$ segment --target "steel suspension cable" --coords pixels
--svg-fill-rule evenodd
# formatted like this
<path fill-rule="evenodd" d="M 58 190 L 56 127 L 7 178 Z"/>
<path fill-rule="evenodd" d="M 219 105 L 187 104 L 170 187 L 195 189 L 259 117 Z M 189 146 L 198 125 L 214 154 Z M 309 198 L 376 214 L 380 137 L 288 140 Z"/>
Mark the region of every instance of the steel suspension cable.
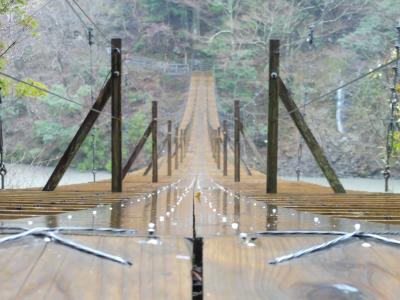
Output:
<path fill-rule="evenodd" d="M 108 38 L 107 36 L 100 28 L 92 19 L 80 5 L 76 0 L 72 0 L 72 1 L 79 9 L 85 16 L 89 21 L 103 37 L 108 43 Z"/>
<path fill-rule="evenodd" d="M 18 36 L 14 41 L 10 43 L 6 49 L 0 54 L 0 57 L 4 56 L 9 50 L 13 48 L 16 44 L 20 42 L 20 39 L 23 33 L 25 32 L 26 28 L 26 27 L 23 28 L 11 34 L 14 35 L 18 35 Z M 26 18 L 24 19 L 29 18 L 34 16 L 46 7 L 52 2 L 55 0 L 49 0 L 44 4 L 32 13 L 25 17 Z M 18 24 L 14 24 L 13 27 L 17 25 Z M 11 27 L 10 30 L 11 32 Z"/>
<path fill-rule="evenodd" d="M 73 12 L 77 17 L 83 26 L 88 30 L 89 28 L 85 21 L 82 18 L 70 2 L 69 0 L 65 0 L 65 1 L 69 7 L 70 7 Z"/>
<path fill-rule="evenodd" d="M 87 105 L 85 105 L 76 101 L 61 95 L 52 91 L 48 89 L 42 88 L 35 85 L 26 81 L 20 79 L 16 77 L 0 71 L 0 75 L 13 80 L 13 81 L 24 84 L 31 87 L 43 92 L 54 96 L 60 99 L 71 103 L 82 107 L 98 113 L 101 115 L 102 111 L 93 108 Z M 121 119 L 116 117 L 112 116 L 112 114 L 107 112 L 102 112 L 108 115 L 112 118 L 121 121 Z M 105 83 L 108 82 L 106 78 Z M 104 88 L 104 84 L 102 88 Z"/>
<path fill-rule="evenodd" d="M 386 63 L 367 72 L 341 85 L 336 88 L 329 91 L 309 101 L 305 104 L 298 107 L 288 112 L 289 116 L 295 112 L 305 108 L 306 107 L 315 102 L 324 102 L 330 100 L 328 99 L 323 99 L 335 93 L 339 90 L 343 89 L 367 77 L 372 74 L 393 64 L 394 63 L 399 62 L 400 58 L 395 58 Z"/>

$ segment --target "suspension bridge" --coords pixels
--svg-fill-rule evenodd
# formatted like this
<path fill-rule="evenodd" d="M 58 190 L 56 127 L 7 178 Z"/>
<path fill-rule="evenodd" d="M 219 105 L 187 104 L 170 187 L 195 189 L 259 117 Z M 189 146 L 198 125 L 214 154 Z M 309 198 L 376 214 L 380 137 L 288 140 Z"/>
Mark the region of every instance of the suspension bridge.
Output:
<path fill-rule="evenodd" d="M 363 231 L 397 231 L 399 196 L 388 194 L 374 194 L 360 193 L 334 194 L 331 189 L 312 184 L 292 182 L 278 182 L 278 193 L 265 194 L 266 178 L 264 174 L 244 166 L 238 170 L 241 161 L 236 149 L 240 135 L 240 117 L 236 119 L 237 130 L 231 139 L 221 125 L 217 110 L 213 74 L 209 72 L 193 72 L 183 118 L 174 131 L 169 123 L 166 155 L 158 156 L 156 135 L 152 137 L 154 167 L 149 173 L 144 169 L 128 172 L 124 178 L 121 167 L 122 191 L 112 192 L 111 188 L 119 185 L 109 181 L 58 187 L 53 191 L 27 190 L 3 191 L 0 199 L 2 224 L 4 228 L 83 228 L 81 233 L 67 232 L 66 236 L 79 243 L 129 259 L 133 266 L 125 266 L 73 250 L 58 244 L 32 237 L 2 246 L 2 270 L 0 274 L 3 298 L 124 298 L 157 299 L 164 298 L 187 299 L 201 295 L 207 299 L 241 299 L 328 298 L 346 296 L 395 299 L 399 285 L 397 256 L 400 249 L 374 241 L 356 239 L 339 246 L 280 265 L 268 265 L 268 259 L 329 240 L 327 235 L 292 236 L 283 234 L 279 236 L 266 236 L 263 232 L 284 232 L 288 230 L 353 231 L 355 224 L 359 224 Z M 139 151 L 142 143 L 155 132 L 157 124 L 156 106 L 154 102 L 152 120 L 135 152 Z M 89 228 L 129 228 L 135 233 L 90 233 Z M 365 274 L 377 274 L 372 277 Z"/>
<path fill-rule="evenodd" d="M 279 71 L 279 40 L 270 40 L 268 131 L 268 151 L 266 160 L 248 136 L 242 119 L 240 101 L 231 101 L 233 116 L 221 120 L 218 110 L 214 75 L 210 66 L 178 64 L 164 64 L 136 57 L 124 63 L 172 75 L 190 74 L 190 85 L 182 116 L 177 123 L 169 116 L 164 124 L 157 101 L 153 101 L 147 112 L 151 120 L 126 159 L 122 159 L 122 108 L 121 83 L 124 79 L 121 39 L 113 39 L 111 43 L 111 72 L 92 104 L 74 136 L 44 187 L 19 190 L 5 190 L 0 193 L 1 299 L 127 299 L 397 299 L 400 291 L 400 265 L 397 258 L 400 252 L 400 196 L 395 194 L 346 191 L 314 135 Z M 330 185 L 326 187 L 308 183 L 278 180 L 278 148 L 279 108 L 282 104 Z M 83 184 L 58 185 L 101 115 L 106 115 L 111 124 L 111 135 L 112 151 L 112 179 Z M 146 143 L 151 144 L 151 161 L 145 168 L 133 168 Z M 260 164 L 266 166 L 267 175 L 251 167 L 243 154 L 243 145 L 247 146 Z M 385 167 L 386 180 L 390 178 L 390 168 Z M 163 125 L 167 134 L 161 138 L 160 130 Z M 2 72 L 2 76 L 15 80 L 19 79 Z M 349 82 L 330 92 L 334 92 L 353 82 Z M 231 130 L 226 126 L 228 121 L 234 124 Z M 35 88 L 40 88 L 28 82 L 19 81 Z M 111 113 L 104 112 L 110 103 Z"/>

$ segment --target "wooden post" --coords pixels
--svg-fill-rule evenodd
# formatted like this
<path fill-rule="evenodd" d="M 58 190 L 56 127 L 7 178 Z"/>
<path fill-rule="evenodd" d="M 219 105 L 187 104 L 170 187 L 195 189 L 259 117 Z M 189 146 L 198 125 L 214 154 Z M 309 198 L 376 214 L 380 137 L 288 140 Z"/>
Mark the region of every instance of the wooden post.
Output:
<path fill-rule="evenodd" d="M 277 180 L 278 158 L 278 122 L 279 112 L 278 108 L 279 86 L 278 82 L 279 70 L 279 54 L 280 40 L 270 40 L 269 67 L 269 92 L 268 115 L 268 134 L 267 157 L 267 193 L 277 193 Z"/>
<path fill-rule="evenodd" d="M 157 101 L 153 101 L 152 104 L 152 155 L 152 182 L 154 183 L 158 182 L 158 159 L 157 140 L 157 125 L 158 127 L 157 120 Z"/>
<path fill-rule="evenodd" d="M 176 126 L 175 131 L 175 167 L 176 171 L 178 169 L 179 161 L 179 156 L 178 158 L 179 152 L 179 141 L 178 137 L 179 133 L 179 129 L 178 126 Z"/>
<path fill-rule="evenodd" d="M 180 161 L 182 164 L 183 160 L 183 154 L 184 156 L 183 151 L 184 153 L 183 149 L 184 145 L 182 144 L 184 144 L 183 137 L 183 129 L 181 129 L 180 134 L 180 151 L 181 149 L 180 157 Z"/>
<path fill-rule="evenodd" d="M 172 175 L 172 121 L 170 120 L 169 119 L 167 127 L 168 125 L 167 147 L 167 175 L 170 176 Z"/>
<path fill-rule="evenodd" d="M 144 146 L 148 138 L 152 132 L 152 122 L 150 122 L 149 126 L 148 126 L 143 135 L 139 141 L 135 148 L 124 167 L 122 173 L 122 179 L 124 179 L 128 173 L 134 162 L 138 156 L 140 152 Z"/>
<path fill-rule="evenodd" d="M 240 119 L 240 101 L 236 100 L 235 99 L 234 106 L 234 122 L 235 120 L 234 129 L 234 176 L 235 182 L 240 182 L 240 128 L 241 124 Z"/>
<path fill-rule="evenodd" d="M 217 130 L 216 143 L 216 150 L 217 154 L 216 152 L 217 158 L 217 165 L 218 171 L 221 167 L 221 160 L 220 149 L 221 151 L 220 142 L 220 136 L 221 130 L 219 126 Z"/>
<path fill-rule="evenodd" d="M 212 146 L 213 155 L 215 162 L 216 160 L 216 138 L 215 140 L 216 134 L 216 132 L 213 128 L 211 132 Z"/>
<path fill-rule="evenodd" d="M 42 191 L 51 191 L 55 190 L 69 166 L 85 140 L 90 131 L 94 125 L 100 113 L 104 108 L 111 94 L 111 79 L 109 79 L 104 87 L 101 91 L 95 102 L 80 127 L 61 158 L 48 181 Z"/>
<path fill-rule="evenodd" d="M 346 192 L 344 188 L 330 164 L 324 153 L 322 149 L 319 145 L 316 139 L 309 128 L 297 106 L 291 96 L 288 90 L 282 80 L 278 77 L 279 89 L 279 94 L 282 101 L 285 107 L 290 114 L 291 117 L 296 126 L 310 150 L 317 162 L 321 170 L 325 176 L 335 193 L 344 193 Z"/>
<path fill-rule="evenodd" d="M 182 155 L 184 159 L 186 156 L 186 132 L 187 128 L 185 128 L 184 130 L 183 128 L 182 139 L 183 151 L 183 155 Z"/>
<path fill-rule="evenodd" d="M 228 142 L 227 133 L 228 135 L 227 129 L 228 131 L 227 124 L 227 120 L 224 120 L 223 123 L 223 176 L 227 176 L 227 165 L 228 157 L 227 159 Z"/>
<path fill-rule="evenodd" d="M 121 92 L 122 61 L 121 58 L 122 44 L 121 39 L 112 39 L 111 44 L 111 88 L 112 110 L 111 142 L 112 146 L 112 192 L 122 192 L 122 135 Z"/>

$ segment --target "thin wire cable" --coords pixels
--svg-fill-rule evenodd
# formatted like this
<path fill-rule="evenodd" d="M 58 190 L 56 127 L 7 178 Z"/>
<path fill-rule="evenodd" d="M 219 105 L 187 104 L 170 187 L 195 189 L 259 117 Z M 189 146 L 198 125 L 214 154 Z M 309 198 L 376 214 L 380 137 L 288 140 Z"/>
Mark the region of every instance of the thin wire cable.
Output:
<path fill-rule="evenodd" d="M 1 58 L 3 56 L 18 43 L 21 42 L 20 39 L 27 28 L 25 27 L 16 32 L 9 35 L 18 35 L 18 37 L 12 42 L 9 45 L 0 55 Z M 24 17 L 24 19 L 29 18 L 27 17 L 32 17 L 38 13 L 43 9 L 49 4 L 55 0 L 49 0 L 43 5 L 31 14 L 27 16 Z M 15 24 L 11 26 L 13 27 L 17 25 L 18 24 Z M 11 27 L 10 28 L 11 30 Z"/>
<path fill-rule="evenodd" d="M 58 98 L 63 100 L 74 104 L 98 113 L 100 114 L 103 113 L 108 115 L 112 118 L 121 121 L 121 119 L 116 117 L 112 116 L 112 114 L 107 112 L 103 112 L 86 105 L 80 103 L 74 100 L 68 98 L 64 96 L 58 94 L 47 89 L 42 88 L 30 83 L 23 80 L 17 78 L 13 76 L 0 71 L 0 75 L 1 75 L 8 78 L 20 83 L 27 85 L 34 88 L 38 90 L 52 95 Z"/>
<path fill-rule="evenodd" d="M 396 62 L 400 59 L 396 58 L 374 69 L 370 70 L 370 71 L 359 76 L 351 80 L 328 92 L 309 101 L 305 104 L 296 108 L 288 112 L 288 116 L 295 112 L 300 110 L 300 108 L 304 108 L 309 105 L 313 103 L 318 101 L 323 102 L 327 101 L 327 99 L 320 101 L 322 99 L 337 92 L 337 91 L 345 88 L 374 73 L 382 69 L 387 67 Z"/>
<path fill-rule="evenodd" d="M 108 41 L 108 37 L 107 36 L 100 28 L 92 19 L 80 5 L 76 0 L 72 0 L 72 1 L 86 17 L 92 25 L 96 28 L 106 41 Z M 67 1 L 69 0 L 65 0 Z"/>
<path fill-rule="evenodd" d="M 80 21 L 86 30 L 90 29 L 89 28 L 89 27 L 79 14 L 73 6 L 69 1 L 70 0 L 65 0 L 65 1 L 67 4 L 71 9 Z"/>
<path fill-rule="evenodd" d="M 33 17 L 46 7 L 52 2 L 56 0 L 48 0 L 46 3 L 41 6 L 36 10 L 32 13 L 27 16 L 24 17 L 24 19 L 31 17 Z M 26 28 L 23 28 L 19 30 L 16 32 L 11 34 L 13 35 L 21 33 L 21 32 L 26 30 Z M 18 23 L 14 24 L 10 26 L 13 27 L 19 25 Z"/>

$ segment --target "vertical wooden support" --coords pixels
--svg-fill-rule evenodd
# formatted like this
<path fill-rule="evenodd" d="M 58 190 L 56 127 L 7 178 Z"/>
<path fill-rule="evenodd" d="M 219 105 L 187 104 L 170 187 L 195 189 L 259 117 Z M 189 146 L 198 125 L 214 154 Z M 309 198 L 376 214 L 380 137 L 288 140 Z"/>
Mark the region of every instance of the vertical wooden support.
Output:
<path fill-rule="evenodd" d="M 178 125 L 175 129 L 175 168 L 177 171 L 179 164 L 179 136 L 178 138 L 179 134 L 179 130 Z"/>
<path fill-rule="evenodd" d="M 111 139 L 112 149 L 112 192 L 122 192 L 122 124 L 121 117 L 122 119 L 121 108 L 121 87 L 122 65 L 121 55 L 122 45 L 121 39 L 112 39 L 111 44 L 111 76 L 112 83 L 111 81 L 112 117 Z"/>
<path fill-rule="evenodd" d="M 157 118 L 157 101 L 153 101 L 152 104 L 152 133 L 152 182 L 154 183 L 158 182 L 158 156 L 157 137 L 157 129 L 158 125 Z"/>
<path fill-rule="evenodd" d="M 212 148 L 214 160 L 216 161 L 216 132 L 213 128 L 212 130 Z"/>
<path fill-rule="evenodd" d="M 234 128 L 234 176 L 235 182 L 240 182 L 240 128 L 241 124 L 240 119 L 240 101 L 236 100 L 235 99 L 234 106 L 234 123 L 235 121 Z"/>
<path fill-rule="evenodd" d="M 280 40 L 270 40 L 269 67 L 269 92 L 268 115 L 268 134 L 267 157 L 267 193 L 277 193 L 277 180 L 278 158 L 278 121 L 279 113 L 278 108 L 279 86 L 278 82 L 279 70 L 279 54 Z"/>
<path fill-rule="evenodd" d="M 221 158 L 220 151 L 221 153 L 220 141 L 220 137 L 221 131 L 220 127 L 218 127 L 217 132 L 216 141 L 216 145 L 217 165 L 218 171 L 221 167 Z"/>
<path fill-rule="evenodd" d="M 170 120 L 169 119 L 167 127 L 168 125 L 167 148 L 167 175 L 170 176 L 172 175 L 172 121 Z"/>
<path fill-rule="evenodd" d="M 279 85 L 279 94 L 282 101 L 285 107 L 290 114 L 291 117 L 307 145 L 313 155 L 321 170 L 325 176 L 334 192 L 337 193 L 344 193 L 346 192 L 335 172 L 331 166 L 321 147 L 319 145 L 316 139 L 309 128 L 297 106 L 294 101 L 291 97 L 286 87 L 281 79 L 278 79 Z"/>
<path fill-rule="evenodd" d="M 187 157 L 186 156 L 186 132 L 187 128 L 186 127 L 183 131 L 182 136 L 183 152 L 183 158 Z"/>
<path fill-rule="evenodd" d="M 184 130 L 182 129 L 181 128 L 180 135 L 180 149 L 181 151 L 180 156 L 180 160 L 181 164 L 183 162 L 184 150 L 184 145 L 183 134 Z"/>
<path fill-rule="evenodd" d="M 227 130 L 228 130 L 227 124 L 227 120 L 224 120 L 223 123 L 223 176 L 227 176 L 227 164 L 228 158 L 227 159 L 228 142 L 228 138 L 227 140 L 228 135 L 226 134 L 228 134 Z"/>

